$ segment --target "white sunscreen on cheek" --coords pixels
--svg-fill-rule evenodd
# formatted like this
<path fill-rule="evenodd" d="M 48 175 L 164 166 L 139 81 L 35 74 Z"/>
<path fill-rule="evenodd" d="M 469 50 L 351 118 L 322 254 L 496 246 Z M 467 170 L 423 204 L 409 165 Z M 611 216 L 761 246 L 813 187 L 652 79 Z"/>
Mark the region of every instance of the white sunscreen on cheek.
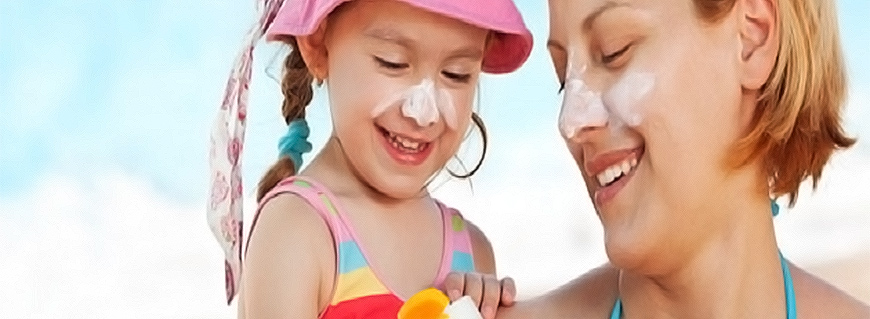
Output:
<path fill-rule="evenodd" d="M 643 120 L 643 113 L 640 107 L 643 101 L 653 89 L 655 82 L 655 78 L 652 73 L 634 72 L 626 72 L 619 81 L 612 86 L 603 96 L 604 103 L 611 112 L 614 115 L 623 123 L 631 127 L 635 127 L 641 124 Z"/>

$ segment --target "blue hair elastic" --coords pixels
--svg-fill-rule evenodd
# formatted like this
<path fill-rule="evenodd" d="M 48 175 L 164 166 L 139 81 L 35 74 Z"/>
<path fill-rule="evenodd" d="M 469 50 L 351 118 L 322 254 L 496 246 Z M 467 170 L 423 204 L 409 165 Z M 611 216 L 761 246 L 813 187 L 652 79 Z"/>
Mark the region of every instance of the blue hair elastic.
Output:
<path fill-rule="evenodd" d="M 279 156 L 289 156 L 294 165 L 294 168 L 298 173 L 303 163 L 302 155 L 311 151 L 312 149 L 312 144 L 307 139 L 310 133 L 310 131 L 306 119 L 296 119 L 289 123 L 287 133 L 282 137 L 279 140 L 278 146 Z"/>

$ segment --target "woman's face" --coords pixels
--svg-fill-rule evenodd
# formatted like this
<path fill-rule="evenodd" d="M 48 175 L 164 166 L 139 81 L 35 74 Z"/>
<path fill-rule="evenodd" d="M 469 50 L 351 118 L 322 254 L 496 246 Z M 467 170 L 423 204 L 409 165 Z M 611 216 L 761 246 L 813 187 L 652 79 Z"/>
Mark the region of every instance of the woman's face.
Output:
<path fill-rule="evenodd" d="M 580 169 L 605 231 L 605 242 L 610 259 L 620 267 L 630 268 L 684 249 L 706 235 L 716 217 L 705 216 L 705 211 L 728 186 L 725 182 L 731 172 L 726 165 L 727 156 L 748 123 L 752 111 L 746 105 L 740 79 L 741 43 L 739 26 L 733 12 L 720 21 L 713 23 L 698 19 L 692 0 L 550 0 L 550 37 L 548 46 L 557 75 L 564 88 L 564 101 L 560 118 L 560 127 L 568 147 Z"/>
<path fill-rule="evenodd" d="M 390 197 L 405 198 L 418 195 L 428 181 L 456 152 L 470 123 L 473 97 L 475 93 L 488 31 L 453 19 L 426 11 L 398 1 L 370 1 L 350 1 L 343 11 L 330 20 L 325 36 L 328 68 L 327 82 L 335 136 L 340 143 L 346 159 L 356 174 L 369 186 Z"/>

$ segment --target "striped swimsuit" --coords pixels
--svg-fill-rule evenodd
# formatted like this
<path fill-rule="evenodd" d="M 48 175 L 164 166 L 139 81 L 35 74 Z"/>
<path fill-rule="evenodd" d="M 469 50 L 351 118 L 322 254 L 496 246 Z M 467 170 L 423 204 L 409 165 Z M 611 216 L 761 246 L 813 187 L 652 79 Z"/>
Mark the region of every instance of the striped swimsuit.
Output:
<path fill-rule="evenodd" d="M 404 301 L 380 280 L 379 272 L 370 265 L 370 258 L 344 213 L 333 194 L 320 184 L 308 178 L 300 176 L 294 176 L 283 180 L 261 199 L 251 229 L 253 231 L 260 210 L 268 201 L 280 194 L 291 193 L 303 199 L 316 210 L 326 223 L 331 232 L 337 259 L 337 271 L 333 295 L 329 304 L 319 317 L 324 319 L 395 318 Z M 464 220 L 458 211 L 436 201 L 442 216 L 444 244 L 440 267 L 433 286 L 440 287 L 449 271 L 474 272 L 474 267 L 470 238 Z"/>

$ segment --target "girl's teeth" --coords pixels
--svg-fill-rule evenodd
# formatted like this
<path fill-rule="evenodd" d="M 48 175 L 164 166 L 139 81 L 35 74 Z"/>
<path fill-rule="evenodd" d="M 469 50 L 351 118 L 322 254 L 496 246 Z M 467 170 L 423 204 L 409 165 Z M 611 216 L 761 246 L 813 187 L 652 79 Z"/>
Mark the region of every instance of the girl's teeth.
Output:
<path fill-rule="evenodd" d="M 387 135 L 391 143 L 395 148 L 410 152 L 419 152 L 425 143 L 418 142 L 407 139 L 392 132 L 387 131 Z"/>

